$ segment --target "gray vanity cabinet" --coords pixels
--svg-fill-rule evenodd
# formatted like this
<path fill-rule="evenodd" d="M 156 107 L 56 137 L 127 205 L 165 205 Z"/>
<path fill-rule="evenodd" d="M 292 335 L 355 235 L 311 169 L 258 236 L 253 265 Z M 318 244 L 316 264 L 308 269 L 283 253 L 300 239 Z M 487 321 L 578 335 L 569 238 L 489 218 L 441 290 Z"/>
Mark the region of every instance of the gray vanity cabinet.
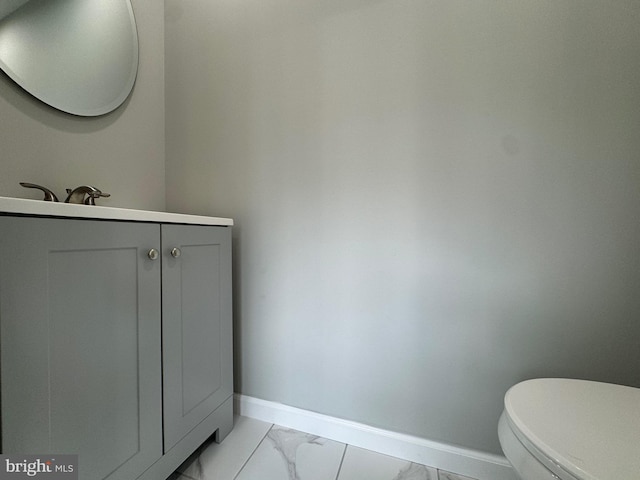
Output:
<path fill-rule="evenodd" d="M 232 373 L 231 290 L 231 233 L 229 228 L 217 228 L 187 225 L 162 225 L 163 254 L 162 265 L 163 297 L 163 331 L 164 433 L 164 447 L 168 450 L 200 423 L 216 408 L 232 395 Z"/>
<path fill-rule="evenodd" d="M 79 479 L 132 480 L 162 456 L 161 397 L 160 262 L 153 262 L 146 255 L 150 248 L 159 248 L 159 225 L 147 224 L 0 216 L 0 316 L 2 453 L 66 453 L 79 455 Z"/>
<path fill-rule="evenodd" d="M 225 227 L 11 216 L 0 216 L 0 369 L 2 453 L 78 453 L 80 480 L 164 479 L 215 430 L 222 439 L 232 426 L 231 319 L 231 230 Z"/>

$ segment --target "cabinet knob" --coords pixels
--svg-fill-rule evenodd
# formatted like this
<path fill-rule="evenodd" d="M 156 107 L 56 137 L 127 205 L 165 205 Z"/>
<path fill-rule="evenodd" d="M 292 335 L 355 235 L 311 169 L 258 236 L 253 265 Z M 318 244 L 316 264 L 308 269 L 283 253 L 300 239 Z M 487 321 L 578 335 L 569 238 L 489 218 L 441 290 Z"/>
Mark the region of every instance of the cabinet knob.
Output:
<path fill-rule="evenodd" d="M 152 260 L 156 260 L 159 256 L 159 251 L 153 248 L 151 249 L 150 249 L 147 255 Z"/>
<path fill-rule="evenodd" d="M 181 251 L 179 248 L 175 247 L 173 249 L 172 247 L 171 253 L 172 257 L 177 258 L 181 255 Z"/>

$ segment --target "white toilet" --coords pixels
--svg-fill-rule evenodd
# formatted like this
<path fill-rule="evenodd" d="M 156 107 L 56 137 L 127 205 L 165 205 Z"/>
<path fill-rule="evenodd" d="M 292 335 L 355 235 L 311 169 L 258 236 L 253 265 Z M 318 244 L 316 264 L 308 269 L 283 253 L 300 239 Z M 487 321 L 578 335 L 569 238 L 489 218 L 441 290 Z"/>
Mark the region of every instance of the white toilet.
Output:
<path fill-rule="evenodd" d="M 618 385 L 579 380 L 549 378 L 525 381 L 512 387 L 505 395 L 505 407 L 500 419 L 498 429 L 500 443 L 506 456 L 522 480 L 640 480 L 640 389 Z"/>

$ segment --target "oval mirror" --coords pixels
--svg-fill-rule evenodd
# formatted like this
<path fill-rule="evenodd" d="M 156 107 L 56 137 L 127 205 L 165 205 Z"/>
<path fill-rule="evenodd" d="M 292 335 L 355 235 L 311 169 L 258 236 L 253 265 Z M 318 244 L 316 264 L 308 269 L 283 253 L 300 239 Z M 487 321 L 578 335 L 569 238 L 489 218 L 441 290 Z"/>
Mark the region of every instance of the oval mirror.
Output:
<path fill-rule="evenodd" d="M 121 105 L 130 93 L 135 81 L 138 65 L 138 40 L 132 6 L 129 0 L 0 0 L 0 67 L 15 82 L 38 99 L 55 108 L 68 113 L 85 116 L 96 116 L 106 114 Z"/>

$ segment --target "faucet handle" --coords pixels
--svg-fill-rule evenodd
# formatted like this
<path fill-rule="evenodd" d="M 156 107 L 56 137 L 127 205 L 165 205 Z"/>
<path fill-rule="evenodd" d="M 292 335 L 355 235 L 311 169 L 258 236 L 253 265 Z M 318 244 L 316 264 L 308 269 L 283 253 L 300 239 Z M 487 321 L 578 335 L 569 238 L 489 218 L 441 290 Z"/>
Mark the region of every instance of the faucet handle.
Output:
<path fill-rule="evenodd" d="M 91 205 L 95 205 L 95 199 L 99 197 L 108 197 L 111 195 L 89 185 L 83 185 L 72 189 L 65 189 L 68 195 L 64 203 L 69 203 Z"/>
<path fill-rule="evenodd" d="M 108 197 L 112 196 L 108 193 L 104 193 L 99 190 L 97 190 L 88 193 L 84 203 L 87 205 L 95 205 L 95 199 L 101 197 Z"/>
<path fill-rule="evenodd" d="M 57 202 L 59 201 L 57 197 L 52 191 L 45 187 L 38 185 L 30 183 L 24 182 L 20 182 L 20 185 L 26 188 L 32 188 L 40 190 L 45 193 L 44 194 L 44 201 L 50 201 Z"/>

